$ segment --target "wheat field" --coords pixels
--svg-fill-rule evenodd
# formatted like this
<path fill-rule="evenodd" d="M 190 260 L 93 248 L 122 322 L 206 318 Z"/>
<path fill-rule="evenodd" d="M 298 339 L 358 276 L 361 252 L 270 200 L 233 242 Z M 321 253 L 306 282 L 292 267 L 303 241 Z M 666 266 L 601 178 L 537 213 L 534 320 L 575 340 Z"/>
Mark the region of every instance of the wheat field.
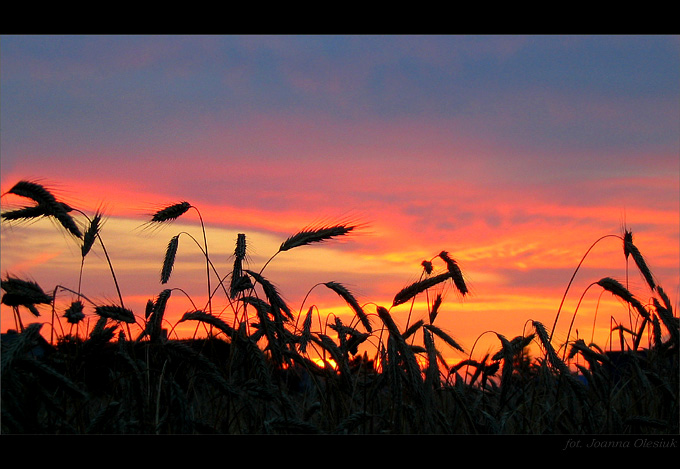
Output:
<path fill-rule="evenodd" d="M 151 293 L 144 312 L 135 312 L 126 307 L 114 265 L 107 252 L 101 213 L 88 214 L 64 203 L 42 184 L 22 179 L 6 193 L 26 199 L 26 206 L 2 212 L 2 224 L 15 224 L 41 218 L 53 219 L 58 230 L 79 241 L 81 267 L 95 245 L 102 249 L 118 298 L 106 304 L 90 299 L 86 291 L 59 285 L 48 291 L 32 280 L 4 273 L 2 303 L 12 309 L 15 325 L 2 339 L 2 434 L 597 434 L 675 434 L 679 433 L 678 378 L 678 317 L 671 300 L 656 280 L 628 230 L 619 236 L 622 256 L 631 261 L 646 281 L 645 302 L 612 277 L 595 278 L 590 286 L 609 293 L 630 306 L 631 324 L 611 327 L 619 346 L 617 351 L 567 335 L 567 343 L 556 343 L 553 325 L 529 320 L 529 332 L 513 338 L 491 331 L 498 340 L 497 352 L 448 364 L 444 349 L 470 353 L 436 322 L 443 299 L 435 287 L 448 284 L 463 297 L 470 291 L 454 254 L 442 250 L 423 262 L 417 280 L 396 291 L 391 305 L 361 304 L 346 285 L 332 280 L 313 286 L 330 290 L 346 303 L 353 320 L 323 318 L 314 306 L 296 311 L 285 300 L 274 279 L 269 279 L 267 266 L 288 251 L 351 236 L 358 225 L 346 222 L 305 227 L 283 240 L 275 253 L 258 269 L 248 265 L 248 235 L 239 233 L 228 268 L 212 259 L 199 209 L 188 202 L 173 203 L 155 212 L 146 223 L 150 227 L 171 223 L 193 209 L 199 216 L 203 238 L 188 239 L 201 249 L 206 301 L 185 312 L 178 323 L 196 325 L 194 338 L 177 339 L 165 316 L 166 306 L 178 295 L 192 295 L 175 287 Z M 401 330 L 393 319 L 392 308 L 412 301 L 423 294 L 432 298 L 424 317 Z M 170 237 L 159 269 L 161 285 L 167 286 L 187 232 Z M 39 307 L 51 309 L 51 334 L 46 334 L 41 323 L 31 323 Z M 565 314 L 560 305 L 554 320 Z M 530 354 L 530 346 L 541 352 Z"/>

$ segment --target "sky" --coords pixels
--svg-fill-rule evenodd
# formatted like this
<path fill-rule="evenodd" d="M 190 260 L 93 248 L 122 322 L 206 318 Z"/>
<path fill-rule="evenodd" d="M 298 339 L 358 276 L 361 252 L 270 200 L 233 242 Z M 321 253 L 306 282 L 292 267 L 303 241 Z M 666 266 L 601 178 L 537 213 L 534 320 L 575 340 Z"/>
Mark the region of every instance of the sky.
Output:
<path fill-rule="evenodd" d="M 344 301 L 317 283 L 335 281 L 350 288 L 377 324 L 376 304 L 389 308 L 397 291 L 420 278 L 423 262 L 446 250 L 460 265 L 471 292 L 463 298 L 450 284 L 437 286 L 446 298 L 436 322 L 474 356 L 501 347 L 493 332 L 510 338 L 531 332 L 530 320 L 552 327 L 571 277 L 585 253 L 600 237 L 632 230 L 635 243 L 676 306 L 679 294 L 680 158 L 680 37 L 676 36 L 489 35 L 267 36 L 0 36 L 0 179 L 3 194 L 21 179 L 39 181 L 65 201 L 90 215 L 103 208 L 106 220 L 101 233 L 127 307 L 143 317 L 145 303 L 166 288 L 181 288 L 170 301 L 166 318 L 177 334 L 194 332 L 176 321 L 206 294 L 205 264 L 198 246 L 187 236 L 182 237 L 171 282 L 162 286 L 159 274 L 168 240 L 183 231 L 202 241 L 199 213 L 205 224 L 210 255 L 219 271 L 229 273 L 238 232 L 246 234 L 250 267 L 258 272 L 287 237 L 306 227 L 350 221 L 360 227 L 342 239 L 278 254 L 262 274 L 276 284 L 294 311 L 303 313 L 312 305 L 349 323 L 354 317 Z M 572 315 L 580 338 L 605 345 L 612 323 L 628 323 L 626 306 L 590 285 L 606 275 L 620 280 L 645 302 L 652 296 L 632 264 L 626 263 L 620 239 L 609 237 L 598 242 L 579 269 L 561 311 L 555 337 L 564 342 Z M 2 224 L 1 274 L 36 280 L 49 293 L 59 285 L 77 289 L 80 262 L 79 245 L 48 219 L 32 223 Z M 103 250 L 98 246 L 84 264 L 82 291 L 99 302 L 117 302 L 117 295 Z M 141 229 L 156 209 L 185 200 L 197 207 L 172 224 L 155 230 Z M 428 298 L 424 295 L 390 310 L 400 328 L 426 316 Z M 2 304 L 1 331 L 16 328 L 11 309 Z M 42 306 L 40 319 L 22 314 L 24 322 L 51 321 L 51 308 Z M 2 198 L 3 211 L 26 202 L 9 195 Z M 60 305 L 73 299 L 60 292 Z"/>

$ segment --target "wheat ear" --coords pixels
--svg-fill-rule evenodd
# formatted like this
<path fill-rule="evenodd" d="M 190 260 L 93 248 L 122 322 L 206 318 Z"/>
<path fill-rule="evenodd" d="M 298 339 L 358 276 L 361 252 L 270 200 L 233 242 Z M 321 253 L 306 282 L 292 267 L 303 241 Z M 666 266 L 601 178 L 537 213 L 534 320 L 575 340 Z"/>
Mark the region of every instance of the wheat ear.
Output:
<path fill-rule="evenodd" d="M 11 306 L 26 306 L 38 304 L 51 304 L 52 298 L 44 292 L 40 286 L 36 282 L 32 281 L 24 280 L 14 277 L 7 276 L 6 279 L 0 282 L 2 289 L 6 292 L 3 296 L 2 303 Z"/>
<path fill-rule="evenodd" d="M 343 224 L 336 224 L 338 225 L 315 227 L 317 228 L 306 228 L 291 236 L 282 243 L 278 251 L 287 251 L 294 248 L 311 244 L 323 242 L 336 237 L 343 236 L 347 234 L 357 227 L 353 225 Z"/>
<path fill-rule="evenodd" d="M 83 243 L 81 249 L 81 254 L 83 258 L 88 254 L 101 230 L 102 224 L 102 213 L 98 211 L 93 217 L 90 221 L 88 227 L 83 236 Z"/>
<path fill-rule="evenodd" d="M 235 330 L 230 326 L 222 320 L 213 315 L 199 310 L 195 310 L 197 311 L 186 312 L 182 317 L 179 322 L 194 320 L 204 322 L 210 325 L 215 327 L 226 334 L 228 337 L 233 338 L 235 335 Z"/>
<path fill-rule="evenodd" d="M 644 258 L 637 247 L 633 243 L 633 236 L 631 231 L 626 230 L 624 236 L 624 253 L 627 260 L 630 254 L 639 270 L 649 286 L 651 290 L 655 290 L 657 285 L 649 268 Z"/>
<path fill-rule="evenodd" d="M 625 288 L 621 283 L 614 279 L 609 277 L 605 277 L 596 282 L 600 286 L 607 291 L 620 298 L 634 307 L 640 314 L 644 318 L 649 319 L 649 313 L 640 302 L 637 298 L 634 297 L 632 293 Z"/>
<path fill-rule="evenodd" d="M 438 327 L 431 324 L 427 324 L 423 326 L 423 327 L 439 337 L 443 340 L 450 346 L 464 353 L 463 347 L 459 345 L 456 341 L 445 332 Z"/>
<path fill-rule="evenodd" d="M 342 284 L 335 282 L 325 282 L 324 285 L 335 292 L 344 299 L 355 312 L 360 321 L 368 332 L 372 332 L 372 328 L 367 316 L 352 293 Z"/>
<path fill-rule="evenodd" d="M 42 185 L 35 182 L 22 180 L 16 183 L 8 192 L 17 195 L 31 199 L 36 202 L 40 210 L 44 210 L 44 215 L 51 216 L 58 220 L 65 229 L 78 238 L 82 238 L 82 233 L 76 224 L 74 220 L 68 213 L 71 209 L 67 205 L 57 201 L 54 195 Z"/>
<path fill-rule="evenodd" d="M 453 280 L 454 284 L 460 293 L 464 296 L 469 292 L 468 288 L 466 284 L 461 270 L 456 261 L 450 257 L 446 251 L 441 251 L 439 256 L 447 265 L 448 270 L 450 273 Z"/>
<path fill-rule="evenodd" d="M 436 276 L 426 278 L 422 280 L 413 283 L 405 287 L 395 295 L 392 306 L 396 306 L 404 303 L 425 290 L 446 280 L 452 277 L 450 271 Z"/>
<path fill-rule="evenodd" d="M 185 201 L 184 201 L 164 207 L 153 214 L 151 218 L 151 222 L 156 223 L 164 223 L 173 221 L 188 211 L 192 207 L 190 203 Z"/>
<path fill-rule="evenodd" d="M 172 237 L 168 244 L 164 258 L 163 265 L 161 271 L 161 283 L 163 284 L 167 283 L 171 275 L 173 269 L 177 251 L 178 249 L 179 235 L 175 235 L 177 236 Z"/>
<path fill-rule="evenodd" d="M 128 323 L 135 323 L 135 318 L 134 313 L 130 310 L 126 308 L 115 305 L 104 305 L 102 306 L 96 306 L 95 311 L 101 318 L 105 318 L 123 322 Z"/>
<path fill-rule="evenodd" d="M 253 271 L 247 269 L 244 271 L 251 276 L 261 285 L 266 297 L 269 301 L 272 308 L 272 312 L 276 317 L 278 309 L 282 311 L 291 319 L 293 318 L 291 311 L 281 296 L 276 286 L 259 274 Z"/>

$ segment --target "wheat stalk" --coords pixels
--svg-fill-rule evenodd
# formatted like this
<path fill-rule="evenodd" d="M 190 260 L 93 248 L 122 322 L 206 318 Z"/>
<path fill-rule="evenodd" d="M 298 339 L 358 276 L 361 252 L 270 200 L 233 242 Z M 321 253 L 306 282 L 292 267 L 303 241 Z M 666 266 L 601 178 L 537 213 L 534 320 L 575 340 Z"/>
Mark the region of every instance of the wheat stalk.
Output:
<path fill-rule="evenodd" d="M 50 216 L 51 214 L 49 207 L 39 204 L 35 206 L 24 207 L 2 213 L 1 217 L 8 221 L 21 220 L 26 220 L 46 216 Z M 72 211 L 71 207 L 63 203 L 61 203 L 63 209 L 67 212 Z"/>
<path fill-rule="evenodd" d="M 357 225 L 344 224 L 326 225 L 305 228 L 286 239 L 280 246 L 278 250 L 263 266 L 260 271 L 261 274 L 268 265 L 279 253 L 287 251 L 291 249 L 316 243 L 321 243 L 337 237 L 345 235 L 357 228 Z"/>
<path fill-rule="evenodd" d="M 311 244 L 324 242 L 333 238 L 346 235 L 347 234 L 356 228 L 356 226 L 347 224 L 336 224 L 336 225 L 305 228 L 286 239 L 280 246 L 279 251 L 287 251 L 294 248 Z"/>
<path fill-rule="evenodd" d="M 577 354 L 575 353 L 580 353 L 588 362 L 591 369 L 594 369 L 597 362 L 604 363 L 608 363 L 610 362 L 609 358 L 605 355 L 598 352 L 594 351 L 585 343 L 583 339 L 578 339 L 571 345 L 571 349 L 568 358 L 571 359 Z"/>
<path fill-rule="evenodd" d="M 252 286 L 249 281 L 245 281 L 249 278 L 243 275 L 243 263 L 246 258 L 246 235 L 240 232 L 237 236 L 237 240 L 234 255 L 234 261 L 232 271 L 230 287 L 230 297 L 234 299 L 237 294 Z"/>
<path fill-rule="evenodd" d="M 158 340 L 161 335 L 163 317 L 167 303 L 171 295 L 172 291 L 171 289 L 164 289 L 158 296 L 155 301 L 145 328 L 144 333 L 149 336 L 151 340 Z"/>
<path fill-rule="evenodd" d="M 63 316 L 66 318 L 68 323 L 72 324 L 76 324 L 83 320 L 85 316 L 83 312 L 84 306 L 81 300 L 77 300 L 72 302 L 70 306 L 66 309 Z"/>
<path fill-rule="evenodd" d="M 271 299 L 269 304 L 262 300 L 256 297 L 244 297 L 239 299 L 245 303 L 254 306 L 259 320 L 259 330 L 266 338 L 268 342 L 268 346 L 272 353 L 275 362 L 280 364 L 283 356 L 283 349 L 281 343 L 277 340 L 277 336 L 282 338 L 283 330 L 283 319 L 280 313 L 280 308 L 271 306 Z M 274 321 L 271 321 L 268 316 L 271 313 L 274 317 Z"/>
<path fill-rule="evenodd" d="M 311 335 L 312 315 L 314 306 L 310 306 L 308 311 L 303 322 L 303 325 L 299 343 L 299 347 L 301 352 L 305 354 L 307 346 L 311 339 Z"/>
<path fill-rule="evenodd" d="M 22 355 L 36 345 L 40 335 L 40 330 L 43 324 L 39 323 L 31 323 L 24 330 L 17 334 L 16 339 L 12 341 L 2 341 L 2 349 L 0 355 L 2 379 L 4 379 L 11 368 L 14 361 L 20 359 Z"/>
<path fill-rule="evenodd" d="M 422 377 L 413 352 L 408 346 L 399 330 L 387 309 L 381 306 L 377 306 L 377 313 L 387 328 L 390 333 L 390 338 L 393 338 L 398 351 L 400 354 L 406 367 L 409 378 L 408 382 L 415 397 L 422 402 L 423 399 L 422 390 L 419 386 L 422 382 Z"/>
<path fill-rule="evenodd" d="M 435 320 L 436 316 L 437 316 L 443 300 L 443 297 L 441 293 L 438 293 L 434 300 L 429 313 L 429 321 L 431 325 Z"/>
<path fill-rule="evenodd" d="M 581 259 L 578 265 L 572 274 L 561 300 L 557 313 L 554 320 L 549 339 L 551 340 L 555 330 L 562 308 L 566 299 L 567 294 L 581 266 L 592 249 L 601 241 L 609 237 L 622 238 L 618 235 L 610 234 L 608 235 L 604 235 L 594 242 L 591 245 L 584 254 Z"/>
<path fill-rule="evenodd" d="M 419 329 L 424 325 L 424 320 L 421 319 L 410 326 L 406 329 L 402 335 L 404 339 L 406 339 L 414 334 Z"/>
<path fill-rule="evenodd" d="M 129 309 L 120 306 L 114 305 L 102 305 L 95 307 L 95 312 L 102 318 L 110 319 L 127 323 L 135 323 L 135 318 L 134 313 Z"/>
<path fill-rule="evenodd" d="M 440 388 L 441 384 L 439 369 L 437 365 L 437 352 L 431 332 L 427 328 L 423 328 L 423 338 L 427 355 L 427 366 L 425 374 L 425 381 L 429 387 Z"/>
<path fill-rule="evenodd" d="M 532 325 L 533 325 L 539 339 L 545 350 L 549 360 L 552 365 L 561 372 L 566 372 L 568 375 L 568 370 L 564 362 L 560 360 L 550 341 L 550 339 L 548 335 L 544 325 L 537 321 L 532 321 Z"/>
<path fill-rule="evenodd" d="M 424 260 L 421 262 L 422 268 L 423 266 L 424 271 L 427 275 L 431 275 L 433 271 L 433 265 L 432 261 L 428 260 Z"/>
<path fill-rule="evenodd" d="M 93 245 L 101 230 L 102 224 L 102 213 L 98 211 L 89 222 L 88 227 L 83 236 L 83 243 L 81 249 L 81 254 L 83 258 L 89 253 Z"/>
<path fill-rule="evenodd" d="M 514 351 L 510 343 L 502 334 L 496 333 L 496 334 L 502 345 L 502 349 L 499 353 L 503 360 L 503 367 L 501 373 L 501 381 L 500 383 L 501 389 L 500 401 L 503 406 L 507 395 L 508 383 L 513 371 Z"/>
<path fill-rule="evenodd" d="M 405 287 L 395 295 L 392 306 L 396 306 L 406 302 L 420 293 L 452 277 L 450 271 L 436 276 L 426 278 L 415 282 Z"/>
<path fill-rule="evenodd" d="M 161 283 L 163 284 L 167 283 L 171 275 L 173 269 L 177 251 L 178 250 L 179 234 L 171 238 L 167 246 L 161 271 Z"/>
<path fill-rule="evenodd" d="M 52 193 L 42 185 L 32 181 L 21 180 L 14 185 L 8 192 L 9 193 L 31 199 L 36 202 L 40 210 L 44 210 L 44 215 L 51 216 L 58 220 L 65 229 L 78 238 L 82 238 L 82 233 L 76 224 L 73 218 L 68 214 L 70 207 L 63 203 L 58 201 Z"/>
<path fill-rule="evenodd" d="M 630 254 L 639 270 L 649 286 L 651 290 L 655 290 L 657 285 L 649 268 L 644 258 L 637 247 L 633 243 L 633 236 L 631 231 L 626 230 L 624 236 L 624 253 L 627 260 Z"/>
<path fill-rule="evenodd" d="M 208 306 L 209 312 L 212 312 L 212 293 L 210 273 L 211 264 L 208 252 L 208 247 L 205 226 L 199 209 L 186 201 L 182 201 L 165 207 L 159 210 L 153 214 L 149 223 L 149 224 L 156 223 L 160 224 L 172 222 L 192 208 L 196 210 L 200 221 L 203 237 L 204 244 L 203 249 L 206 260 L 206 278 L 207 288 Z"/>
<path fill-rule="evenodd" d="M 438 327 L 431 324 L 427 324 L 422 327 L 428 330 L 442 339 L 450 346 L 464 353 L 463 347 L 459 345 L 456 341 L 445 332 Z"/>
<path fill-rule="evenodd" d="M 291 320 L 293 316 L 290 309 L 282 298 L 275 285 L 258 273 L 247 269 L 244 271 L 254 278 L 261 286 L 272 308 L 272 312 L 275 316 L 278 316 L 278 310 L 283 311 Z"/>
<path fill-rule="evenodd" d="M 189 202 L 184 201 L 169 205 L 159 210 L 152 214 L 151 222 L 156 223 L 162 223 L 171 222 L 175 220 L 188 211 L 192 206 Z"/>
<path fill-rule="evenodd" d="M 637 298 L 634 297 L 632 293 L 625 288 L 621 283 L 614 279 L 609 277 L 605 277 L 596 282 L 597 284 L 607 291 L 620 298 L 634 307 L 640 314 L 644 318 L 649 319 L 649 313 L 640 302 Z"/>
<path fill-rule="evenodd" d="M 345 300 L 350 305 L 365 328 L 368 332 L 372 332 L 372 328 L 367 316 L 352 293 L 343 285 L 339 283 L 330 281 L 332 282 L 325 282 L 324 285 L 335 292 Z"/>
<path fill-rule="evenodd" d="M 462 272 L 456 261 L 450 257 L 446 251 L 441 251 L 439 256 L 447 265 L 448 270 L 450 273 L 454 283 L 461 295 L 465 296 L 469 291 L 464 279 Z"/>
<path fill-rule="evenodd" d="M 677 344 L 679 336 L 679 325 L 678 318 L 674 317 L 672 311 L 668 308 L 669 304 L 666 304 L 666 307 L 662 306 L 659 301 L 655 298 L 653 298 L 653 303 L 654 303 L 657 314 L 670 334 L 671 338 L 671 342 Z"/>
<path fill-rule="evenodd" d="M 193 320 L 204 322 L 210 325 L 215 327 L 226 334 L 228 337 L 233 338 L 235 335 L 235 330 L 221 319 L 211 314 L 198 310 L 194 310 L 196 311 L 186 312 L 178 322 Z"/>
<path fill-rule="evenodd" d="M 3 296 L 2 303 L 11 306 L 23 306 L 27 307 L 38 304 L 52 304 L 52 298 L 44 292 L 40 286 L 36 282 L 17 278 L 8 275 L 5 279 L 0 282 L 1 288 L 6 292 Z M 33 313 L 37 316 L 40 315 Z"/>

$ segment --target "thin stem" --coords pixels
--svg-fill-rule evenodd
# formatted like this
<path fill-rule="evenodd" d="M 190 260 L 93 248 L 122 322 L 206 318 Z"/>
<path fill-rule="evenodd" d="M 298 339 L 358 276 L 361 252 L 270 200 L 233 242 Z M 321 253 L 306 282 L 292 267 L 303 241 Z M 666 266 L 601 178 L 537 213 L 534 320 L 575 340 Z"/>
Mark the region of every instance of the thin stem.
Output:
<path fill-rule="evenodd" d="M 585 259 L 589 253 L 599 241 L 609 237 L 615 237 L 623 240 L 622 236 L 611 234 L 603 236 L 594 242 L 589 248 L 583 256 L 581 260 L 573 273 L 563 296 L 550 334 L 549 339 L 551 342 L 556 326 L 557 322 L 567 294 L 574 279 L 578 271 Z"/>
<path fill-rule="evenodd" d="M 569 342 L 570 333 L 574 323 L 577 312 L 584 297 L 587 292 L 592 286 L 596 284 L 596 282 L 593 282 L 585 289 L 580 298 L 577 305 L 575 310 L 568 330 L 566 339 L 565 343 L 565 347 L 562 360 L 564 361 L 565 359 L 568 348 L 567 345 Z"/>
<path fill-rule="evenodd" d="M 192 207 L 197 212 L 201 225 L 204 243 L 205 248 L 206 266 L 207 285 L 208 299 L 208 310 L 212 315 L 212 302 L 211 293 L 212 291 L 210 277 L 210 263 L 209 259 L 207 239 L 206 232 L 202 216 L 198 208 L 192 205 Z"/>

